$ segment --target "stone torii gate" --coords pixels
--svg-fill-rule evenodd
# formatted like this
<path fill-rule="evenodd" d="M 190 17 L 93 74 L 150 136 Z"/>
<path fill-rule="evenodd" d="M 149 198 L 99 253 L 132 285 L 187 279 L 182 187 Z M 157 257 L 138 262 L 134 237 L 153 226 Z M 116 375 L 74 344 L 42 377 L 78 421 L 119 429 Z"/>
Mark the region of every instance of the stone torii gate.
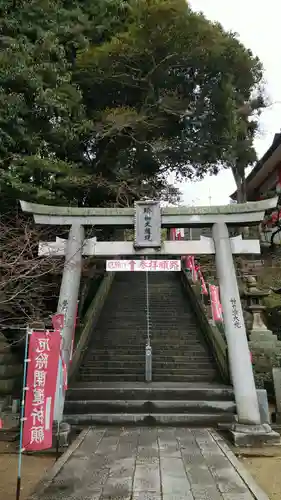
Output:
<path fill-rule="evenodd" d="M 229 361 L 237 408 L 238 422 L 234 430 L 237 435 L 264 435 L 276 437 L 269 426 L 261 425 L 259 408 L 237 281 L 232 254 L 260 254 L 259 240 L 243 240 L 241 236 L 230 238 L 227 227 L 257 225 L 264 217 L 265 210 L 276 207 L 277 198 L 250 203 L 205 207 L 169 207 L 161 208 L 159 202 L 151 201 L 137 202 L 134 208 L 77 208 L 40 205 L 21 201 L 22 211 L 34 214 L 35 223 L 42 224 L 70 226 L 68 241 L 57 237 L 56 242 L 39 242 L 39 256 L 66 256 L 57 312 L 65 314 L 65 326 L 63 332 L 63 356 L 68 367 L 73 328 L 80 283 L 83 255 L 101 257 L 163 255 L 178 256 L 186 255 L 215 254 L 217 272 L 220 288 L 229 357 Z M 119 228 L 135 228 L 135 241 L 115 241 L 99 242 L 96 238 L 84 239 L 84 226 L 93 226 L 97 228 L 108 226 Z M 212 226 L 212 238 L 201 237 L 200 241 L 161 241 L 161 228 L 183 227 L 205 227 Z"/>

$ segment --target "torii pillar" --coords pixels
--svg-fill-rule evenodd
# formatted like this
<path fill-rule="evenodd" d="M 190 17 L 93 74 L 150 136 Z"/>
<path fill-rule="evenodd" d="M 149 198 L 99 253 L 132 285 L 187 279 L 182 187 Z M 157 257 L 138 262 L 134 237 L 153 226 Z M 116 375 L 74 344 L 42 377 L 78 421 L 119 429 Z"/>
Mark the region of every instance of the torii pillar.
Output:
<path fill-rule="evenodd" d="M 261 419 L 253 371 L 240 296 L 232 254 L 231 243 L 227 226 L 224 222 L 214 223 L 213 230 L 213 238 L 216 252 L 215 255 L 217 275 L 219 281 L 220 291 L 220 296 L 222 305 L 226 339 L 228 348 L 229 364 L 234 391 L 238 418 L 238 423 L 231 426 L 232 439 L 237 446 L 241 446 L 254 445 L 260 443 L 280 443 L 280 436 L 267 424 L 261 425 Z"/>
<path fill-rule="evenodd" d="M 255 385 L 245 325 L 232 253 L 228 229 L 225 223 L 215 223 L 213 227 L 213 238 L 216 252 L 215 255 L 217 275 L 219 282 L 224 321 L 229 355 L 229 362 L 232 380 L 235 391 L 236 403 L 239 413 L 239 423 L 248 425 L 256 424 L 260 424 L 260 413 L 256 394 Z"/>
<path fill-rule="evenodd" d="M 77 308 L 77 303 L 79 295 L 82 267 L 82 258 L 84 239 L 84 227 L 78 224 L 73 224 L 70 229 L 68 240 L 66 241 L 65 256 L 64 270 L 61 284 L 57 310 L 58 313 L 63 313 L 65 318 L 63 333 L 63 344 L 62 348 L 65 362 L 67 366 L 69 365 L 72 343 L 73 333 Z"/>

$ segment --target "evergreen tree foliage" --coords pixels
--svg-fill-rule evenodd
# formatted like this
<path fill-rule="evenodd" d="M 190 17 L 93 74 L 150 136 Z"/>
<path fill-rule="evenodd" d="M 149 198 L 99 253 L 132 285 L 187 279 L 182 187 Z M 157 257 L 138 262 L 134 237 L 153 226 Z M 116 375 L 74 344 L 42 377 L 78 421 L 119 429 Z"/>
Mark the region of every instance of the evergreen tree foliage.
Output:
<path fill-rule="evenodd" d="M 221 166 L 232 165 L 237 153 L 238 138 L 244 135 L 245 121 L 239 114 L 239 109 L 258 88 L 262 77 L 261 63 L 237 39 L 234 34 L 225 32 L 220 25 L 209 22 L 202 15 L 192 12 L 184 0 L 75 0 L 0 0 L 0 158 L 2 203 L 14 204 L 19 197 L 40 202 L 79 205 L 129 204 L 138 196 L 177 196 L 176 191 L 167 187 L 167 174 L 171 172 L 191 179 L 203 177 L 207 173 L 216 173 Z M 247 134 L 247 154 L 253 159 L 252 137 Z"/>

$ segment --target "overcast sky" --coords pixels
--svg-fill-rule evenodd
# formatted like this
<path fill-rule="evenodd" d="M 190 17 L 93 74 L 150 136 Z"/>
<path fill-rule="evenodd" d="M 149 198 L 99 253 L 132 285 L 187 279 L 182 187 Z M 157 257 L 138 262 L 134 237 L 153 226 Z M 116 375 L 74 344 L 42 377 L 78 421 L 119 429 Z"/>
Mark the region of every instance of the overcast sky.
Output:
<path fill-rule="evenodd" d="M 255 140 L 255 147 L 260 158 L 271 144 L 275 133 L 280 131 L 281 127 L 281 71 L 279 43 L 281 7 L 280 0 L 268 0 L 264 2 L 257 2 L 257 0 L 189 0 L 189 3 L 194 10 L 201 11 L 212 21 L 219 21 L 225 29 L 237 32 L 242 43 L 249 48 L 258 56 L 264 65 L 267 88 L 267 92 L 273 105 L 264 111 L 261 117 L 259 137 Z M 201 182 L 181 184 L 180 188 L 183 194 L 183 202 L 187 205 L 227 204 L 229 200 L 229 195 L 236 189 L 231 172 L 226 170 L 215 177 L 207 177 Z"/>

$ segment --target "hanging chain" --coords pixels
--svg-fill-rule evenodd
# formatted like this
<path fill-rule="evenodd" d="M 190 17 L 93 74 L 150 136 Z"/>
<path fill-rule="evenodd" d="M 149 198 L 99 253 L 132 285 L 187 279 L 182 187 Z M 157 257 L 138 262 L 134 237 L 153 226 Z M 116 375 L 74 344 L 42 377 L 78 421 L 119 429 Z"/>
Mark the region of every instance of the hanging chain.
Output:
<path fill-rule="evenodd" d="M 150 313 L 149 294 L 149 280 L 148 271 L 145 272 L 146 280 L 146 317 L 147 335 L 147 339 L 146 343 L 149 347 L 150 345 Z"/>
<path fill-rule="evenodd" d="M 150 323 L 150 313 L 149 290 L 149 277 L 147 269 L 145 273 L 146 277 L 146 324 L 147 330 L 146 334 L 145 359 L 145 378 L 146 382 L 151 382 L 152 380 L 152 350 L 151 346 Z"/>

